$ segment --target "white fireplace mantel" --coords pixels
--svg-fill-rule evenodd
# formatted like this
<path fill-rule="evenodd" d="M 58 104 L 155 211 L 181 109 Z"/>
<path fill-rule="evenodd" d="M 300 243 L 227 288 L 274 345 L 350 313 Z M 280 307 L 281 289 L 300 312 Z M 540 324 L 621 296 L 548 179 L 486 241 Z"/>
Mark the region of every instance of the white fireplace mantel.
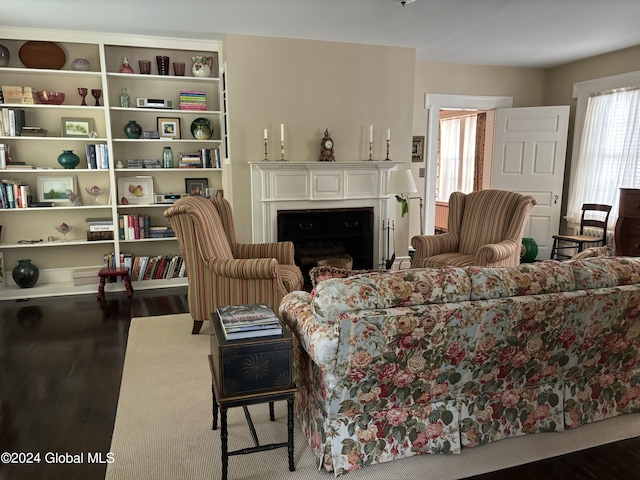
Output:
<path fill-rule="evenodd" d="M 277 211 L 282 210 L 293 210 L 372 207 L 374 212 L 374 267 L 383 264 L 386 257 L 383 230 L 383 220 L 395 218 L 393 197 L 386 193 L 386 185 L 389 173 L 401 162 L 388 161 L 332 162 L 277 162 L 249 162 L 251 167 L 252 220 L 252 235 L 254 243 L 271 242 L 277 241 Z"/>

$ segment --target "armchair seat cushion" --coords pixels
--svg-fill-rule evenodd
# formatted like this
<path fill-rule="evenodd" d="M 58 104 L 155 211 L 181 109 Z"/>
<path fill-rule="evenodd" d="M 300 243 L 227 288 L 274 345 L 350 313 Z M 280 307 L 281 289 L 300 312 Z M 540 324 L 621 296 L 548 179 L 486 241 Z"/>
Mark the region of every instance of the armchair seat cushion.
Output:
<path fill-rule="evenodd" d="M 415 266 L 418 268 L 438 268 L 448 266 L 465 267 L 475 265 L 476 259 L 476 255 L 471 255 L 459 253 L 445 253 L 425 258 L 421 260 L 420 264 Z"/>

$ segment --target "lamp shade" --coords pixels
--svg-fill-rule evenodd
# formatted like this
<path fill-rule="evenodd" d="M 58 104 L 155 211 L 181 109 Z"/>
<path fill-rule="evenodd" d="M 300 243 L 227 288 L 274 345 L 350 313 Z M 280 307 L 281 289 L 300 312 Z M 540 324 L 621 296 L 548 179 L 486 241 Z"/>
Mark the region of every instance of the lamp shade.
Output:
<path fill-rule="evenodd" d="M 387 193 L 394 194 L 400 194 L 413 193 L 417 192 L 417 188 L 411 170 L 394 170 L 389 173 L 387 185 Z"/>

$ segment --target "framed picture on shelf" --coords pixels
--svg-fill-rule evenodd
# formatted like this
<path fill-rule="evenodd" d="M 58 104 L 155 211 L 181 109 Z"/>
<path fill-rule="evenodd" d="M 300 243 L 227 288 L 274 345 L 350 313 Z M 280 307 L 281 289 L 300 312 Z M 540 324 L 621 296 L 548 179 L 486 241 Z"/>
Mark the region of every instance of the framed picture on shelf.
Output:
<path fill-rule="evenodd" d="M 422 162 L 424 159 L 424 146 L 425 136 L 413 136 L 412 149 L 412 162 Z"/>
<path fill-rule="evenodd" d="M 160 138 L 168 138 L 181 139 L 180 118 L 157 117 L 157 130 Z"/>
<path fill-rule="evenodd" d="M 37 198 L 38 202 L 50 202 L 56 204 L 68 204 L 71 200 L 68 194 L 69 190 L 73 194 L 77 194 L 76 176 L 72 175 L 68 175 L 64 176 L 36 176 L 37 186 Z"/>
<path fill-rule="evenodd" d="M 154 203 L 153 176 L 132 176 L 130 177 L 118 177 L 118 202 L 121 205 L 136 204 L 150 204 Z"/>
<path fill-rule="evenodd" d="M 185 178 L 186 193 L 191 196 L 204 196 L 206 187 L 208 187 L 208 178 Z"/>
<path fill-rule="evenodd" d="M 94 120 L 91 118 L 81 118 L 63 117 L 61 120 L 61 132 L 63 137 L 70 137 L 89 138 L 94 130 Z"/>

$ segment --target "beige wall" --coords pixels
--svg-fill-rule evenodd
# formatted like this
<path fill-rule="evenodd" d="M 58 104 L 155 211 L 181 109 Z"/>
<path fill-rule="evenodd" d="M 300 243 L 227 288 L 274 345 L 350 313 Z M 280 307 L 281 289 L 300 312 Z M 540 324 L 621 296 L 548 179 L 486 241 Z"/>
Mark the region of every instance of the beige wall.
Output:
<path fill-rule="evenodd" d="M 260 161 L 264 157 L 263 130 L 268 127 L 270 160 L 280 158 L 280 123 L 285 125 L 286 159 L 293 161 L 318 162 L 321 138 L 326 127 L 333 135 L 336 161 L 358 161 L 368 158 L 369 124 L 374 126 L 374 159 L 382 160 L 386 157 L 386 129 L 391 128 L 391 160 L 410 160 L 413 114 L 415 50 L 408 48 L 238 35 L 227 35 L 224 40 L 225 56 L 227 67 L 232 187 L 232 199 L 239 241 L 251 241 L 250 172 L 248 161 Z"/>
<path fill-rule="evenodd" d="M 512 96 L 514 107 L 542 105 L 544 97 L 545 69 L 534 68 L 502 67 L 440 63 L 417 61 L 415 72 L 415 85 L 413 135 L 426 135 L 427 123 L 427 115 L 424 106 L 425 94 L 475 95 L 484 96 Z M 414 200 L 411 211 L 409 238 L 418 234 L 420 224 L 418 202 Z M 424 178 L 419 178 L 418 168 L 426 166 L 424 163 L 411 163 L 419 194 L 424 191 Z M 425 202 L 425 208 L 435 208 L 434 202 Z"/>

